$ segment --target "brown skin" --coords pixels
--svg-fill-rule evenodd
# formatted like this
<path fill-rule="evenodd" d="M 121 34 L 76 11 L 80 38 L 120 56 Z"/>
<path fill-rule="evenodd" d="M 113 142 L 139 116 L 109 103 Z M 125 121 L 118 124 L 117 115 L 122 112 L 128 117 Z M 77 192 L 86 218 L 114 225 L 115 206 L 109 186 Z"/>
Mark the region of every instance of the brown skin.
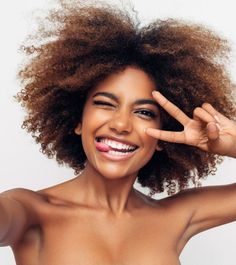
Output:
<path fill-rule="evenodd" d="M 90 265 L 125 265 L 142 264 L 176 265 L 180 264 L 178 258 L 184 246 L 191 237 L 204 230 L 236 220 L 236 184 L 231 185 L 190 189 L 170 197 L 160 200 L 155 200 L 148 197 L 135 190 L 133 186 L 138 170 L 150 159 L 157 146 L 158 139 L 192 145 L 207 151 L 236 158 L 236 124 L 219 113 L 211 105 L 206 104 L 194 110 L 193 120 L 191 119 L 158 92 L 153 95 L 159 105 L 184 125 L 184 132 L 168 132 L 161 130 L 159 111 L 158 107 L 148 104 L 135 106 L 133 102 L 138 99 L 152 99 L 152 93 L 155 88 L 155 84 L 146 73 L 139 69 L 129 67 L 124 72 L 110 76 L 89 94 L 84 109 L 82 121 L 75 129 L 76 134 L 82 134 L 82 139 L 84 150 L 88 157 L 86 167 L 80 176 L 64 183 L 35 192 L 23 189 L 16 189 L 2 193 L 0 203 L 0 228 L 1 245 L 11 245 L 18 265 L 49 265 L 53 264 L 62 265 L 73 265 L 77 264 Z M 94 147 L 94 138 L 102 134 L 111 135 L 136 144 L 139 148 L 133 157 L 124 161 L 115 162 L 104 158 Z M 98 96 L 94 99 L 107 102 L 112 105 L 93 105 L 93 94 L 101 91 L 111 93 L 119 98 L 117 102 L 104 96 Z M 153 111 L 158 115 L 154 118 L 148 118 L 147 113 L 139 110 Z"/>

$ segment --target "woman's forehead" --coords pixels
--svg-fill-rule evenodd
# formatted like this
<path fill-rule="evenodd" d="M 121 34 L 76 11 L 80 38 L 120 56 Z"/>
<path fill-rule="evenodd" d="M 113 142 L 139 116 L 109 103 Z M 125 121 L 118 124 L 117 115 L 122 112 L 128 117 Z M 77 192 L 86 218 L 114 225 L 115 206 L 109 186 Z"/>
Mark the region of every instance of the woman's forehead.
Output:
<path fill-rule="evenodd" d="M 91 96 L 101 93 L 105 92 L 106 93 L 114 94 L 118 97 L 130 97 L 131 95 L 134 97 L 148 97 L 152 96 L 151 92 L 157 89 L 154 81 L 150 77 L 147 73 L 140 69 L 135 68 L 131 67 L 127 67 L 123 72 L 115 73 L 109 76 L 104 80 L 97 85 L 91 92 Z"/>

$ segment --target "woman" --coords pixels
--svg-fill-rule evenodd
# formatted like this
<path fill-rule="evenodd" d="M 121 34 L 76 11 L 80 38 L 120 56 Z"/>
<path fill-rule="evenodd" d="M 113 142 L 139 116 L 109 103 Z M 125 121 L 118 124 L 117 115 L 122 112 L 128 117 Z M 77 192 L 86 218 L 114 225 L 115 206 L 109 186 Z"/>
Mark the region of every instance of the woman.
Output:
<path fill-rule="evenodd" d="M 53 11 L 48 18 L 57 28 L 41 31 L 43 37 L 49 37 L 49 42 L 36 46 L 23 47 L 28 55 L 34 55 L 19 73 L 24 88 L 17 98 L 28 111 L 28 116 L 23 125 L 41 145 L 43 153 L 50 157 L 55 157 L 59 163 L 65 163 L 74 168 L 78 176 L 67 182 L 35 192 L 24 189 L 12 189 L 1 194 L 0 238 L 1 246 L 10 245 L 14 252 L 17 264 L 66 264 L 70 265 L 79 264 L 179 264 L 178 257 L 188 240 L 201 231 L 236 220 L 235 185 L 186 189 L 190 180 L 197 184 L 199 179 L 209 174 L 220 160 L 219 156 L 236 157 L 236 125 L 234 121 L 236 110 L 231 94 L 234 87 L 223 66 L 223 57 L 228 48 L 224 41 L 205 28 L 172 20 L 156 22 L 142 29 L 126 14 L 106 6 L 100 7 L 77 5 L 70 0 L 70 4 L 62 3 L 62 9 Z M 166 189 L 171 196 L 161 200 L 155 200 L 142 194 L 132 187 L 137 177 L 142 186 L 150 188 L 150 195 Z M 182 191 L 173 195 L 178 190 Z"/>

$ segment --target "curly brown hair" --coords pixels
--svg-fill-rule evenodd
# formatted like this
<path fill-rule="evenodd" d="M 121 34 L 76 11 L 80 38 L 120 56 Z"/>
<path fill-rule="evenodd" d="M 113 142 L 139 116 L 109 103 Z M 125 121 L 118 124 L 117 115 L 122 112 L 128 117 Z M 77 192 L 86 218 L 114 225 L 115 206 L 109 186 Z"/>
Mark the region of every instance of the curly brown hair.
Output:
<path fill-rule="evenodd" d="M 192 117 L 193 109 L 208 101 L 223 114 L 232 119 L 236 117 L 236 109 L 232 94 L 235 88 L 226 69 L 226 64 L 230 50 L 228 42 L 203 25 L 198 25 L 173 19 L 157 20 L 145 26 L 140 27 L 140 22 L 125 10 L 104 3 L 86 5 L 81 2 L 61 0 L 59 7 L 51 10 L 41 23 L 35 39 L 44 43 L 22 45 L 21 48 L 29 59 L 21 68 L 18 75 L 23 86 L 21 90 L 15 97 L 27 111 L 27 115 L 22 125 L 35 139 L 41 146 L 40 150 L 50 158 L 55 157 L 59 164 L 66 164 L 73 168 L 76 175 L 84 168 L 86 159 L 80 137 L 73 132 L 80 120 L 88 92 L 111 74 L 122 71 L 129 66 L 135 66 L 149 74 L 156 83 L 159 91 L 180 108 L 188 115 Z M 172 194 L 189 186 L 191 180 L 196 186 L 200 179 L 215 173 L 217 163 L 221 162 L 222 158 L 214 154 L 202 151 L 197 148 L 181 144 L 168 143 L 163 141 L 159 143 L 163 150 L 155 153 L 151 159 L 138 173 L 137 180 L 141 185 L 150 189 L 150 195 L 167 190 L 168 194 Z M 178 131 L 182 130 L 182 126 L 162 109 L 161 116 L 164 130 Z"/>

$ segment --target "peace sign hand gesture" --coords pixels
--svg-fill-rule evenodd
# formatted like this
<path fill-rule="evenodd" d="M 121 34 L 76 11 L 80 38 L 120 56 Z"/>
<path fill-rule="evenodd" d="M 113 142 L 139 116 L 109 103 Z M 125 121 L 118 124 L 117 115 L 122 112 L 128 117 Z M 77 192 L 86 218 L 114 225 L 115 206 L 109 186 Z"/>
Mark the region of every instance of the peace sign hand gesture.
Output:
<path fill-rule="evenodd" d="M 184 130 L 181 132 L 176 132 L 160 130 L 151 128 L 147 128 L 146 131 L 147 134 L 157 139 L 169 142 L 185 144 L 195 146 L 205 151 L 215 153 L 215 154 L 228 156 L 236 158 L 236 123 L 230 120 L 226 117 L 213 108 L 212 104 L 205 103 L 200 107 L 195 108 L 193 114 L 193 119 L 189 118 L 185 113 L 167 99 L 158 91 L 154 91 L 153 96 L 159 105 L 167 111 L 167 112 L 184 126 Z"/>

